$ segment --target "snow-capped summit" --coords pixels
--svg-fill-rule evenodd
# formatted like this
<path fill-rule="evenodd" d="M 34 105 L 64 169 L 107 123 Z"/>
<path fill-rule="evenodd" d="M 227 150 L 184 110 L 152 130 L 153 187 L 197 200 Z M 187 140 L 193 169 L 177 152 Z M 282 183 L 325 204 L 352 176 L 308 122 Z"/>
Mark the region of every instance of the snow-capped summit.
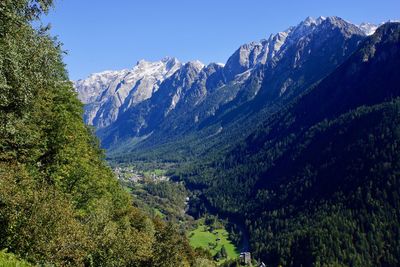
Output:
<path fill-rule="evenodd" d="M 308 34 L 312 31 L 323 22 L 328 18 L 326 18 L 321 16 L 317 18 L 309 17 L 308 17 L 303 21 L 301 22 L 296 26 L 288 28 L 285 32 L 288 34 L 292 35 L 292 37 L 298 38 L 299 36 L 303 36 Z"/>
<path fill-rule="evenodd" d="M 161 76 L 167 75 L 168 77 L 168 72 L 173 71 L 175 71 L 174 67 L 179 66 L 180 68 L 180 64 L 179 62 L 176 58 L 166 57 L 161 60 L 156 62 L 153 62 L 147 61 L 143 59 L 139 61 L 138 62 L 136 66 L 129 72 L 130 76 L 137 77 L 152 76 L 156 75 Z"/>
<path fill-rule="evenodd" d="M 88 78 L 79 80 L 74 82 L 74 85 L 77 90 L 79 99 L 85 104 L 92 103 L 95 99 L 99 97 L 100 93 L 106 88 L 107 88 L 110 83 L 119 77 L 125 75 L 129 70 L 125 69 L 118 71 L 105 71 L 98 73 L 91 74 Z"/>
<path fill-rule="evenodd" d="M 369 23 L 361 23 L 361 24 L 357 26 L 367 35 L 368 35 L 368 36 L 373 34 L 379 26 L 380 25 L 377 25 Z"/>
<path fill-rule="evenodd" d="M 175 58 L 170 57 L 166 57 L 159 61 L 153 62 L 144 60 L 140 60 L 134 68 L 130 70 L 112 71 L 103 72 L 90 75 L 87 79 L 79 80 L 74 83 L 79 99 L 86 104 L 84 118 L 87 124 L 96 126 L 98 128 L 102 128 L 115 121 L 121 109 L 125 110 L 151 97 L 154 92 L 157 91 L 162 81 L 169 77 L 183 65 Z"/>
<path fill-rule="evenodd" d="M 384 24 L 386 23 L 384 22 L 378 24 L 374 24 L 366 22 L 364 22 L 359 25 L 357 25 L 359 29 L 363 31 L 367 36 L 374 34 L 377 29 L 378 28 Z M 390 19 L 392 20 L 388 20 L 387 22 L 400 22 L 400 20 Z"/>
<path fill-rule="evenodd" d="M 326 20 L 326 17 L 321 16 L 317 18 L 314 18 L 310 16 L 308 17 L 297 26 L 303 25 L 306 26 L 318 25 L 325 20 Z"/>

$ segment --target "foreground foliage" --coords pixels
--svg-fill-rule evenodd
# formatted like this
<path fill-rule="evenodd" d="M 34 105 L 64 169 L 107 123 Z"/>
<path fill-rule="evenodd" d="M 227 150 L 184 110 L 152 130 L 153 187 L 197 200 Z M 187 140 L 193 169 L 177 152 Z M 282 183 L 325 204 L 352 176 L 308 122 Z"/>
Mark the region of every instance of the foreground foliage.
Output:
<path fill-rule="evenodd" d="M 186 266 L 194 264 L 195 256 L 187 241 L 174 226 L 160 221 L 154 221 L 132 206 L 132 200 L 129 194 L 123 190 L 104 161 L 102 152 L 90 129 L 82 123 L 82 105 L 78 100 L 64 68 L 59 42 L 48 35 L 46 27 L 33 29 L 30 23 L 51 7 L 52 0 L 5 0 L 0 2 L 0 220 L 0 247 L 34 264 L 52 264 L 59 266 Z"/>

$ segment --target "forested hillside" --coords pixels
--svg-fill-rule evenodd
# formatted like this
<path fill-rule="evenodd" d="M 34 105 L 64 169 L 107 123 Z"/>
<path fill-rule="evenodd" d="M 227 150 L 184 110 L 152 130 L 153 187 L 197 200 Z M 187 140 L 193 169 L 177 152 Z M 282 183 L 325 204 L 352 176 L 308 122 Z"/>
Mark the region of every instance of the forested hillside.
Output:
<path fill-rule="evenodd" d="M 224 155 L 207 156 L 208 161 L 203 161 L 178 171 L 176 176 L 186 181 L 188 186 L 201 197 L 192 201 L 192 213 L 207 208 L 245 223 L 250 233 L 251 244 L 257 257 L 274 266 L 281 264 L 287 266 L 398 266 L 399 252 L 399 164 L 398 151 L 399 137 L 400 55 L 400 23 L 388 23 L 378 29 L 374 35 L 365 40 L 354 54 L 331 74 L 316 85 L 309 88 L 305 93 L 273 115 L 266 118 L 258 129 Z"/>
<path fill-rule="evenodd" d="M 312 127 L 296 141 L 296 144 L 281 156 L 270 169 L 260 175 L 260 179 L 253 188 L 254 198 L 249 206 L 249 219 L 246 223 L 250 231 L 254 250 L 270 263 L 297 266 L 301 263 L 307 265 L 330 264 L 361 266 L 397 266 L 399 253 L 399 225 L 400 215 L 398 210 L 400 189 L 398 176 L 400 159 L 398 154 L 400 137 L 399 121 L 400 117 L 400 100 L 371 107 L 363 107 L 348 113 L 332 121 L 324 121 Z"/>
<path fill-rule="evenodd" d="M 139 209 L 132 206 L 131 196 L 123 190 L 104 160 L 103 152 L 99 148 L 97 140 L 82 120 L 83 108 L 68 78 L 62 59 L 61 43 L 49 35 L 47 27 L 33 28 L 31 23 L 40 24 L 39 17 L 52 7 L 52 0 L 1 0 L 0 5 L 0 226 L 0 250 L 5 250 L 34 265 L 39 264 L 61 266 L 185 266 L 195 265 L 195 255 L 185 237 L 178 232 L 173 225 L 146 216 Z M 12 263 L 18 260 L 2 251 L 0 261 Z M 29 265 L 21 262 L 21 266 Z"/>

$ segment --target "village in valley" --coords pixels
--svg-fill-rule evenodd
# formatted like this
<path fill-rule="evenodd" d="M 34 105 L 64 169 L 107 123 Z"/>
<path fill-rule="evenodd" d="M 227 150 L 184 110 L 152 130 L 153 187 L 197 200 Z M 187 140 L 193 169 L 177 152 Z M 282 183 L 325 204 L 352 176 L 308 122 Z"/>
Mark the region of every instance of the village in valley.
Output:
<path fill-rule="evenodd" d="M 217 266 L 231 266 L 231 264 L 238 264 L 241 266 L 266 266 L 261 262 L 257 261 L 251 257 L 251 252 L 247 251 L 247 245 L 243 248 L 238 238 L 241 234 L 235 233 L 236 228 L 231 228 L 232 224 L 213 215 L 205 214 L 196 219 L 188 214 L 189 204 L 191 193 L 187 191 L 182 182 L 173 181 L 169 176 L 166 170 L 162 168 L 153 168 L 131 165 L 118 165 L 113 167 L 114 173 L 124 188 L 134 196 L 134 205 L 140 207 L 148 212 L 151 216 L 157 216 L 168 221 L 173 221 L 180 225 L 180 229 L 187 234 L 190 243 L 192 247 L 205 250 Z"/>
<path fill-rule="evenodd" d="M 163 181 L 167 181 L 170 179 L 165 175 L 165 171 L 160 169 L 156 169 L 151 171 L 141 171 L 134 168 L 136 167 L 130 166 L 118 166 L 113 168 L 113 170 L 119 180 L 125 182 L 136 183 L 141 181 L 150 180 L 156 182 Z"/>

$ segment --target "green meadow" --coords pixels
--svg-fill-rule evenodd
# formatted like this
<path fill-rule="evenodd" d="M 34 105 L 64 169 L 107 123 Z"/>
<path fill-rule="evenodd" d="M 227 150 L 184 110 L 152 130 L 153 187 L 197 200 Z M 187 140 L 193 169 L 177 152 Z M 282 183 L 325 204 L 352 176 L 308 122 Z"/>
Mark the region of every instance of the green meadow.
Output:
<path fill-rule="evenodd" d="M 16 257 L 14 254 L 8 253 L 4 250 L 3 250 L 1 251 L 0 252 L 0 266 L 3 267 L 28 267 L 33 266 L 28 263 Z"/>
<path fill-rule="evenodd" d="M 221 249 L 223 245 L 226 250 L 227 254 L 227 258 L 222 260 L 230 259 L 234 259 L 238 257 L 239 253 L 236 247 L 229 239 L 229 235 L 226 229 L 222 228 L 214 229 L 210 229 L 210 227 L 203 224 L 199 224 L 197 228 L 189 232 L 188 236 L 192 247 L 200 247 L 209 250 L 214 257 Z"/>

